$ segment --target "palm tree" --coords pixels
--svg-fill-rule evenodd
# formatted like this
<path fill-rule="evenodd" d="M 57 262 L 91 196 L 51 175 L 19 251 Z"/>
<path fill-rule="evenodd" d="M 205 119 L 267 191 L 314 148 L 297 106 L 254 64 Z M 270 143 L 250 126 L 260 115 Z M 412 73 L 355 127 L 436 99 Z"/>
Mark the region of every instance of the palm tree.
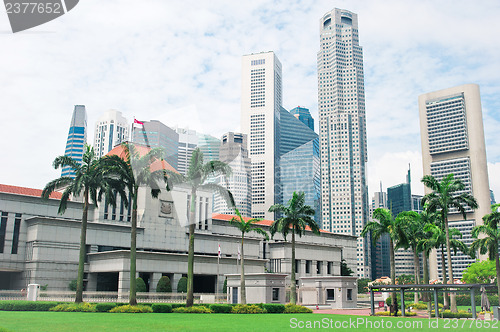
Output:
<path fill-rule="evenodd" d="M 262 229 L 257 227 L 253 227 L 253 224 L 261 220 L 262 219 L 250 219 L 246 221 L 244 219 L 237 208 L 235 208 L 235 212 L 238 218 L 234 217 L 229 222 L 237 226 L 241 232 L 241 281 L 240 285 L 241 293 L 241 304 L 246 304 L 245 276 L 244 271 L 244 240 L 245 234 L 251 232 L 255 232 L 264 236 L 267 241 L 269 238 L 266 232 Z"/>
<path fill-rule="evenodd" d="M 150 149 L 141 156 L 141 154 L 134 144 L 122 143 L 123 153 L 121 156 L 117 155 L 108 156 L 107 162 L 113 163 L 115 172 L 119 174 L 120 180 L 129 192 L 132 206 L 131 231 L 130 266 L 130 288 L 129 301 L 130 305 L 137 305 L 136 294 L 136 249 L 137 227 L 137 201 L 139 194 L 139 189 L 141 186 L 150 187 L 152 198 L 157 198 L 161 191 L 159 183 L 162 182 L 166 183 L 166 175 L 165 170 L 161 167 L 156 170 L 152 170 L 153 163 L 161 163 L 161 159 L 163 152 L 160 148 Z M 128 201 L 124 192 L 121 195 L 124 202 Z"/>
<path fill-rule="evenodd" d="M 222 175 L 227 176 L 231 175 L 232 171 L 230 166 L 223 162 L 219 161 L 210 161 L 203 164 L 203 154 L 199 148 L 196 148 L 192 154 L 188 170 L 187 175 L 183 175 L 172 171 L 167 171 L 169 185 L 177 185 L 181 184 L 189 186 L 191 190 L 190 200 L 189 223 L 189 238 L 188 261 L 188 274 L 187 293 L 186 306 L 189 307 L 193 305 L 194 254 L 194 239 L 196 207 L 197 191 L 203 189 L 217 192 L 226 200 L 231 207 L 235 205 L 233 197 L 229 190 L 217 184 L 207 182 L 210 176 Z"/>
<path fill-rule="evenodd" d="M 400 241 L 399 247 L 411 248 L 413 254 L 414 264 L 414 276 L 416 284 L 420 284 L 420 274 L 419 251 L 417 249 L 418 242 L 424 237 L 424 231 L 425 221 L 423 221 L 420 214 L 414 211 L 402 211 L 396 218 L 396 223 L 404 224 L 403 231 L 404 237 Z M 418 302 L 418 294 L 416 291 L 414 299 L 415 303 Z"/>
<path fill-rule="evenodd" d="M 114 206 L 115 202 L 112 192 L 117 190 L 120 191 L 123 187 L 116 179 L 112 172 L 106 166 L 103 161 L 107 157 L 99 158 L 96 156 L 92 147 L 85 145 L 85 151 L 83 155 L 81 164 L 67 155 L 60 156 L 55 159 L 53 163 L 54 168 L 70 167 L 74 173 L 74 177 L 63 176 L 49 182 L 43 190 L 41 195 L 43 199 L 48 199 L 51 193 L 58 189 L 64 189 L 58 211 L 59 214 L 63 214 L 67 207 L 67 202 L 71 195 L 78 196 L 83 193 L 83 207 L 81 227 L 79 258 L 76 293 L 75 302 L 80 304 L 83 300 L 83 287 L 84 267 L 86 252 L 86 236 L 89 204 L 92 202 L 97 206 L 97 202 L 101 200 L 102 195 L 105 194 L 107 201 Z"/>
<path fill-rule="evenodd" d="M 387 234 L 389 237 L 390 243 L 389 247 L 390 259 L 390 273 L 391 281 L 394 285 L 396 280 L 395 273 L 395 245 L 398 244 L 402 237 L 404 237 L 403 228 L 400 226 L 402 222 L 398 222 L 394 219 L 390 210 L 383 208 L 377 208 L 373 213 L 373 219 L 379 220 L 377 222 L 373 221 L 366 224 L 360 235 L 361 237 L 365 237 L 371 231 L 372 242 L 375 243 L 380 239 L 382 235 Z M 396 294 L 394 291 L 391 296 L 393 305 L 396 301 Z"/>
<path fill-rule="evenodd" d="M 499 297 L 500 299 L 500 270 L 499 251 L 500 231 L 498 228 L 498 224 L 500 221 L 500 213 L 498 210 L 500 204 L 494 204 L 491 206 L 492 212 L 483 217 L 484 225 L 475 226 L 472 231 L 472 236 L 476 239 L 472 244 L 470 248 L 470 255 L 474 258 L 477 250 L 482 255 L 488 253 L 490 260 L 494 260 L 496 265 L 496 279 Z M 477 239 L 479 235 L 484 234 L 484 237 Z"/>
<path fill-rule="evenodd" d="M 274 204 L 269 208 L 269 212 L 280 212 L 286 215 L 273 222 L 270 228 L 270 231 L 273 237 L 276 232 L 281 233 L 286 241 L 286 237 L 291 229 L 292 237 L 292 255 L 291 259 L 292 263 L 291 276 L 291 285 L 290 302 L 295 305 L 296 301 L 296 288 L 295 257 L 295 237 L 296 233 L 300 238 L 305 232 L 306 228 L 308 228 L 314 233 L 318 235 L 320 234 L 319 228 L 314 219 L 310 218 L 316 214 L 313 208 L 305 204 L 305 192 L 294 192 L 292 197 L 288 202 L 286 206 L 281 204 Z"/>
<path fill-rule="evenodd" d="M 472 195 L 464 192 L 465 186 L 461 180 L 454 178 L 453 174 L 449 174 L 440 181 L 436 180 L 432 175 L 425 175 L 422 179 L 423 184 L 433 191 L 422 198 L 422 205 L 428 204 L 428 208 L 430 212 L 439 212 L 444 225 L 446 241 L 446 246 L 448 262 L 448 274 L 451 282 L 454 282 L 451 255 L 451 250 L 449 229 L 448 222 L 448 216 L 450 209 L 456 208 L 462 215 L 465 220 L 467 206 L 475 210 L 478 206 L 476 200 Z M 455 293 L 451 293 L 450 300 L 450 308 L 452 312 L 457 312 L 456 298 Z"/>

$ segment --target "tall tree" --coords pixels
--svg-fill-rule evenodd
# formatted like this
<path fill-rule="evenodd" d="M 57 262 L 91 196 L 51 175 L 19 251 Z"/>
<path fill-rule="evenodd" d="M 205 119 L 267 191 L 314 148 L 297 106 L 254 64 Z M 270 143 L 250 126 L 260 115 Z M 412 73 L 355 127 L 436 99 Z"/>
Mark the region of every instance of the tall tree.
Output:
<path fill-rule="evenodd" d="M 296 275 L 295 268 L 296 264 L 295 259 L 295 235 L 301 236 L 305 233 L 306 229 L 310 229 L 314 233 L 318 235 L 320 234 L 319 228 L 315 221 L 311 217 L 315 215 L 315 212 L 313 208 L 305 204 L 305 192 L 294 192 L 291 199 L 288 201 L 287 205 L 277 204 L 273 205 L 269 208 L 269 212 L 281 212 L 284 216 L 274 221 L 270 228 L 270 231 L 273 237 L 276 232 L 281 233 L 286 241 L 287 234 L 291 231 L 292 235 L 291 246 L 292 244 L 291 255 L 292 268 L 291 271 L 291 283 L 290 302 L 295 305 L 296 301 Z"/>
<path fill-rule="evenodd" d="M 500 298 L 500 261 L 499 252 L 500 230 L 497 225 L 500 221 L 500 213 L 498 210 L 500 204 L 495 204 L 491 206 L 492 212 L 483 217 L 484 224 L 482 225 L 475 226 L 472 231 L 472 236 L 477 239 L 472 244 L 470 248 L 470 253 L 473 258 L 478 250 L 481 255 L 488 253 L 490 260 L 495 261 L 496 273 L 496 279 L 499 298 Z M 484 236 L 482 238 L 478 238 L 479 234 Z"/>
<path fill-rule="evenodd" d="M 451 209 L 456 209 L 461 213 L 464 219 L 466 219 L 467 206 L 475 210 L 478 206 L 476 200 L 472 195 L 464 192 L 465 186 L 460 179 L 455 179 L 453 174 L 449 174 L 439 181 L 430 175 L 425 175 L 422 179 L 422 183 L 427 187 L 433 191 L 422 198 L 422 205 L 428 204 L 428 208 L 430 212 L 439 212 L 444 225 L 446 240 L 446 245 L 448 265 L 448 274 L 451 282 L 454 283 L 451 253 L 450 236 L 449 232 L 448 215 Z M 452 292 L 450 295 L 450 308 L 452 312 L 457 312 L 456 295 Z"/>
<path fill-rule="evenodd" d="M 389 248 L 390 260 L 390 271 L 391 283 L 395 284 L 396 280 L 395 271 L 395 247 L 403 236 L 403 230 L 400 226 L 402 224 L 394 219 L 390 210 L 383 208 L 377 208 L 373 213 L 373 219 L 376 219 L 377 221 L 368 222 L 363 229 L 360 235 L 361 237 L 365 237 L 370 231 L 373 243 L 375 243 L 380 239 L 383 234 L 388 234 L 390 242 Z M 396 293 L 392 292 L 392 304 L 396 304 Z"/>
<path fill-rule="evenodd" d="M 86 237 L 89 205 L 92 201 L 96 206 L 104 193 L 107 199 L 111 204 L 115 203 L 113 191 L 119 191 L 123 189 L 122 185 L 106 165 L 111 165 L 103 163 L 106 157 L 98 158 L 91 146 L 86 145 L 81 164 L 67 155 L 57 157 L 52 164 L 55 169 L 69 166 L 74 173 L 74 177 L 63 176 L 49 182 L 43 190 L 41 195 L 43 199 L 48 199 L 51 193 L 60 189 L 64 189 L 58 211 L 59 214 L 63 214 L 67 207 L 67 203 L 71 196 L 79 196 L 83 193 L 83 209 L 82 213 L 78 270 L 75 302 L 79 303 L 83 301 L 83 288 L 84 266 L 86 254 Z"/>
<path fill-rule="evenodd" d="M 131 230 L 130 267 L 130 288 L 129 301 L 130 305 L 137 305 L 136 294 L 137 290 L 136 261 L 137 220 L 137 202 L 139 194 L 139 187 L 145 187 L 150 188 L 151 196 L 156 199 L 161 191 L 162 185 L 165 189 L 166 177 L 166 171 L 161 167 L 162 163 L 161 160 L 163 152 L 160 148 L 152 149 L 147 148 L 147 151 L 143 151 L 142 155 L 138 148 L 134 144 L 128 143 L 122 143 L 123 152 L 122 155 L 114 155 L 108 156 L 107 162 L 113 163 L 113 170 L 120 176 L 120 180 L 127 189 L 130 196 L 132 207 Z M 159 163 L 160 167 L 154 171 L 152 168 L 153 163 Z M 127 201 L 126 192 L 121 193 L 123 201 Z"/>
<path fill-rule="evenodd" d="M 250 219 L 246 221 L 245 220 L 237 208 L 235 208 L 235 212 L 238 218 L 234 217 L 230 220 L 230 224 L 236 225 L 241 232 L 241 275 L 240 279 L 241 299 L 241 304 L 246 304 L 246 294 L 244 264 L 244 242 L 245 234 L 252 232 L 255 232 L 265 237 L 267 241 L 269 238 L 266 232 L 261 228 L 253 226 L 256 223 L 262 219 Z"/>
<path fill-rule="evenodd" d="M 195 219 L 196 213 L 197 190 L 207 190 L 215 192 L 221 195 L 228 203 L 230 207 L 234 206 L 234 200 L 231 192 L 222 186 L 207 181 L 210 176 L 222 175 L 227 176 L 231 175 L 232 171 L 229 165 L 220 161 L 210 161 L 203 164 L 203 154 L 198 147 L 193 151 L 188 170 L 187 175 L 183 175 L 172 171 L 167 171 L 169 186 L 180 185 L 184 185 L 190 187 L 191 191 L 190 200 L 189 223 L 189 238 L 188 261 L 188 272 L 187 295 L 186 306 L 189 307 L 193 305 L 194 297 L 193 299 L 194 259 L 194 251 L 195 229 L 196 221 Z"/>

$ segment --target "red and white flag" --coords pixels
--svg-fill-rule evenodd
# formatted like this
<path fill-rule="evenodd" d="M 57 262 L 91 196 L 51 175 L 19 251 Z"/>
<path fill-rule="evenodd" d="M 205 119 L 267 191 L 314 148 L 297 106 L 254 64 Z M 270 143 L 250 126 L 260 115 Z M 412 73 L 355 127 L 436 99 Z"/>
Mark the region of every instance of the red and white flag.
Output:
<path fill-rule="evenodd" d="M 144 123 L 134 118 L 134 124 L 144 125 Z"/>
<path fill-rule="evenodd" d="M 219 243 L 218 248 L 218 258 L 221 258 L 221 248 Z"/>

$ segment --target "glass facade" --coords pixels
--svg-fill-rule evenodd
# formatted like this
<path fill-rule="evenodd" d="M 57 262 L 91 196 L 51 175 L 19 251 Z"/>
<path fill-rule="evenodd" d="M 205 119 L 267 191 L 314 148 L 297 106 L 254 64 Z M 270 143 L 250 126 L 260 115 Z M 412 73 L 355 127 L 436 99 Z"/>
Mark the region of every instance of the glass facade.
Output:
<path fill-rule="evenodd" d="M 87 117 L 86 110 L 84 105 L 75 105 L 68 134 L 66 148 L 64 154 L 81 163 L 87 138 Z M 70 167 L 63 167 L 62 170 L 61 176 L 65 176 L 74 177 L 75 175 Z"/>

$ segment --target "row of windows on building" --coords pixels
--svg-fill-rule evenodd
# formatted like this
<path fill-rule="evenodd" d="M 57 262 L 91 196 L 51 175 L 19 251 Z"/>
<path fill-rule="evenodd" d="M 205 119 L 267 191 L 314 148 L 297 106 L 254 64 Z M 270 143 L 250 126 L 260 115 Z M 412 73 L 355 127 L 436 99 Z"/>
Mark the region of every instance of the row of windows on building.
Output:
<path fill-rule="evenodd" d="M 7 231 L 7 226 L 9 219 L 9 213 L 2 210 L 0 220 L 0 253 L 4 253 L 6 249 L 5 246 Z M 20 227 L 22 214 L 18 213 L 15 213 L 13 234 L 12 235 L 12 241 L 10 253 L 13 254 L 17 254 L 18 250 Z"/>

